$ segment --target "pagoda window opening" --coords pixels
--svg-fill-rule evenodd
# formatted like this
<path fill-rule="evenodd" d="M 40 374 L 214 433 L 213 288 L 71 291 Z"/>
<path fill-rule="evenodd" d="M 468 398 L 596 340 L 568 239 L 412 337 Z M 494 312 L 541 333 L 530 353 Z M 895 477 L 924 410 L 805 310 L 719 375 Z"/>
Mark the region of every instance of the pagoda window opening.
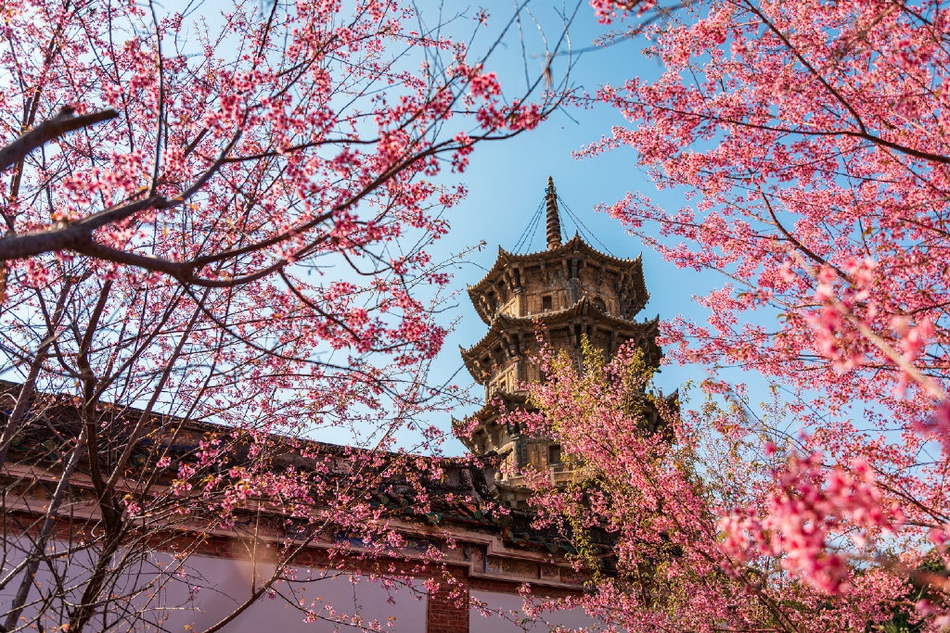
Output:
<path fill-rule="evenodd" d="M 542 311 L 545 312 L 551 311 L 553 306 L 553 299 L 551 295 L 543 295 L 541 299 L 542 305 Z"/>
<path fill-rule="evenodd" d="M 548 464 L 553 465 L 560 464 L 562 458 L 560 445 L 556 444 L 553 444 L 548 447 Z"/>

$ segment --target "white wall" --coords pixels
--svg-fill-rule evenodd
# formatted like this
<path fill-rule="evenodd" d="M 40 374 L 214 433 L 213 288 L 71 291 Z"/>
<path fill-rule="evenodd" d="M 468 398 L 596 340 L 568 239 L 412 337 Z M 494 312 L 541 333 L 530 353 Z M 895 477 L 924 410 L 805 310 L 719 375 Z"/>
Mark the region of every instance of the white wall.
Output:
<path fill-rule="evenodd" d="M 523 622 L 522 599 L 518 595 L 472 590 L 471 596 L 489 605 L 493 611 L 500 610 L 507 612 L 503 617 L 494 616 L 486 617 L 473 607 L 470 618 L 470 633 L 545 633 L 557 626 L 564 626 L 570 628 L 589 627 L 596 624 L 596 620 L 592 619 L 581 609 L 566 611 L 547 612 L 536 622 Z M 592 630 L 598 630 L 595 626 Z"/>
<path fill-rule="evenodd" d="M 299 569 L 295 582 L 283 585 L 275 596 L 261 598 L 222 630 L 226 633 L 266 633 L 305 632 L 326 633 L 338 630 L 353 630 L 322 619 L 306 624 L 300 606 L 310 608 L 319 616 L 328 618 L 361 617 L 363 622 L 380 621 L 385 630 L 397 633 L 424 633 L 426 629 L 426 597 L 421 581 L 411 587 L 397 586 L 388 588 L 362 577 L 354 584 L 352 576 L 326 570 L 311 570 L 312 578 L 307 578 L 307 569 Z M 186 574 L 180 577 L 172 573 L 177 563 L 169 554 L 152 552 L 112 588 L 123 596 L 134 593 L 136 588 L 147 588 L 128 604 L 128 612 L 144 614 L 139 620 L 127 619 L 110 631 L 143 631 L 198 632 L 212 625 L 233 611 L 251 592 L 255 567 L 248 561 L 192 555 L 185 563 Z M 596 623 L 581 610 L 545 613 L 539 622 L 523 623 L 522 601 L 518 595 L 474 590 L 471 597 L 486 602 L 494 610 L 508 612 L 504 617 L 485 617 L 473 608 L 470 617 L 470 633 L 545 633 L 558 625 L 574 628 L 591 626 Z M 68 599 L 75 604 L 90 563 L 80 554 L 74 554 L 68 568 L 62 567 L 63 558 L 56 559 L 57 572 L 73 590 Z M 40 567 L 30 600 L 50 591 L 55 583 L 48 567 Z M 19 576 L 0 591 L 0 622 L 8 610 L 19 583 Z M 16 555 L 8 542 L 1 576 L 23 557 Z M 62 613 L 48 612 L 44 625 L 48 631 L 65 621 Z M 86 630 L 101 631 L 103 620 L 100 612 Z M 259 576 L 268 577 L 271 568 L 263 564 L 258 571 Z M 35 614 L 37 607 L 32 604 L 23 613 L 28 618 Z M 105 621 L 116 622 L 116 613 L 108 613 Z"/>
<path fill-rule="evenodd" d="M 181 575 L 172 573 L 179 564 L 169 554 L 152 553 L 119 578 L 111 588 L 116 595 L 135 596 L 112 606 L 107 614 L 97 613 L 86 631 L 151 631 L 199 632 L 228 615 L 251 594 L 254 569 L 251 562 L 194 555 L 185 561 Z M 280 633 L 301 631 L 318 633 L 353 629 L 338 626 L 326 619 L 362 618 L 363 623 L 377 620 L 396 633 L 423 633 L 426 627 L 426 600 L 422 583 L 387 588 L 364 577 L 353 583 L 353 576 L 325 570 L 311 570 L 299 569 L 295 583 L 281 583 L 277 594 L 263 597 L 221 630 L 227 633 Z M 62 581 L 56 584 L 49 566 L 41 566 L 35 578 L 23 616 L 31 621 L 39 609 L 38 603 L 58 585 L 69 587 L 66 604 L 61 598 L 53 598 L 42 622 L 46 630 L 52 630 L 68 620 L 66 614 L 81 594 L 90 564 L 81 553 L 74 553 L 67 566 L 61 557 L 51 562 Z M 29 544 L 19 539 L 12 539 L 5 544 L 0 578 L 23 558 L 22 550 Z M 21 580 L 19 574 L 0 591 L 0 623 L 5 618 Z M 306 615 L 298 606 L 311 609 L 318 617 L 314 622 L 304 623 Z M 262 565 L 258 573 L 266 578 L 273 567 Z M 124 607 L 128 616 L 117 612 Z"/>
<path fill-rule="evenodd" d="M 288 603 L 288 599 L 307 606 L 318 615 L 330 618 L 357 617 L 366 622 L 377 620 L 384 624 L 391 623 L 390 630 L 403 633 L 424 632 L 426 627 L 426 600 L 419 599 L 409 587 L 385 588 L 376 582 L 366 579 L 330 571 L 314 570 L 314 581 L 293 583 L 290 590 L 285 586 L 277 596 L 261 598 L 224 629 L 228 633 L 282 633 L 286 631 L 336 631 L 336 625 L 319 619 L 311 623 L 304 623 L 305 614 Z M 214 588 L 201 589 L 191 601 L 192 609 L 172 613 L 164 626 L 171 630 L 184 630 L 185 625 L 191 625 L 196 632 L 208 627 L 230 612 L 250 593 L 252 566 L 250 562 L 216 558 L 194 557 L 189 561 L 191 567 L 203 574 Z M 188 600 L 188 589 L 180 585 L 175 588 L 178 595 L 168 595 L 168 604 Z M 304 580 L 304 575 L 298 575 L 298 580 Z M 416 590 L 422 590 L 420 582 Z"/>

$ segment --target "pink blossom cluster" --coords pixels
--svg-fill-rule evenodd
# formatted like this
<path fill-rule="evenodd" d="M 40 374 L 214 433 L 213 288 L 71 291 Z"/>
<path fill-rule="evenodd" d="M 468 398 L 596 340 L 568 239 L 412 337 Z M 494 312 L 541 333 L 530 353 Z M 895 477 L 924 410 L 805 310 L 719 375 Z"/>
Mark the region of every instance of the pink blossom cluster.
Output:
<path fill-rule="evenodd" d="M 610 24 L 614 21 L 631 13 L 641 16 L 657 5 L 656 0 L 590 0 L 589 4 L 593 8 L 598 21 L 604 24 Z"/>
<path fill-rule="evenodd" d="M 926 437 L 933 437 L 940 443 L 944 456 L 950 456 L 950 402 L 946 401 L 937 406 L 931 415 L 923 419 L 918 421 L 913 425 L 913 429 L 917 432 Z"/>
<path fill-rule="evenodd" d="M 869 301 L 877 263 L 871 257 L 845 262 L 842 268 L 847 274 L 848 284 L 836 288 L 835 282 L 840 281 L 838 269 L 828 266 L 823 267 L 817 272 L 814 300 L 821 308 L 804 314 L 806 321 L 814 329 L 816 345 L 820 354 L 832 361 L 837 369 L 842 372 L 850 370 L 865 362 L 866 342 L 849 322 L 848 318 L 861 318 L 864 323 L 869 323 L 877 316 L 878 306 Z"/>
<path fill-rule="evenodd" d="M 477 74 L 471 79 L 470 88 L 473 94 L 480 97 L 487 98 L 501 93 L 501 89 L 497 78 L 497 74 L 493 72 L 487 72 L 489 73 Z"/>
<path fill-rule="evenodd" d="M 885 509 L 880 492 L 865 461 L 856 459 L 846 467 L 825 468 L 821 454 L 816 453 L 805 459 L 793 455 L 782 470 L 775 473 L 776 490 L 769 495 L 761 515 L 751 507 L 732 511 L 720 520 L 719 527 L 726 536 L 720 547 L 737 562 L 747 562 L 759 556 L 780 556 L 783 569 L 803 579 L 821 591 L 832 594 L 849 592 L 851 572 L 846 557 L 833 551 L 829 541 L 834 533 L 845 534 L 855 545 L 865 545 L 869 538 L 883 530 L 892 534 L 904 521 L 899 509 Z"/>

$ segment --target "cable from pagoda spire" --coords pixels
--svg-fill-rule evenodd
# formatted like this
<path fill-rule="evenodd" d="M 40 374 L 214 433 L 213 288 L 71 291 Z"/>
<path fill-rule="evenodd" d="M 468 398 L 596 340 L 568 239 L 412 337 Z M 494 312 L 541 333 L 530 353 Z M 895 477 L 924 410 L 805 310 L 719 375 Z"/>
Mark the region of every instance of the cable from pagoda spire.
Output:
<path fill-rule="evenodd" d="M 549 251 L 561 246 L 561 230 L 557 200 L 557 196 L 553 182 L 553 178 L 549 176 L 546 199 L 546 214 L 547 218 L 546 229 L 547 247 Z"/>
<path fill-rule="evenodd" d="M 511 252 L 520 254 L 529 252 L 534 240 L 534 235 L 544 211 L 544 200 L 537 207 L 526 228 Z"/>
<path fill-rule="evenodd" d="M 590 230 L 583 222 L 580 218 L 566 203 L 560 196 L 558 196 L 559 208 L 563 208 L 569 220 L 571 220 L 580 235 L 590 243 L 596 243 L 602 248 L 604 253 L 616 257 L 612 251 L 597 237 L 596 233 Z"/>

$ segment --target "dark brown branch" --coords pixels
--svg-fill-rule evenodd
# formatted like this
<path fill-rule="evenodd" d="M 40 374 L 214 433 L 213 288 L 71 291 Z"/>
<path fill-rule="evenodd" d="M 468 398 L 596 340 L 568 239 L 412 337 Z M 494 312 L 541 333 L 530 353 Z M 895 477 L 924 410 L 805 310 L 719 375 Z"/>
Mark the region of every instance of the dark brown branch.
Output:
<path fill-rule="evenodd" d="M 71 132 L 79 130 L 118 117 L 118 112 L 113 109 L 108 109 L 83 115 L 76 116 L 72 108 L 63 108 L 56 116 L 40 124 L 4 147 L 0 151 L 0 171 L 4 170 L 24 159 L 28 154 L 49 142 Z"/>
<path fill-rule="evenodd" d="M 143 210 L 152 208 L 159 209 L 167 208 L 177 203 L 157 195 L 138 201 L 121 205 L 107 209 L 72 223 L 63 223 L 51 228 L 24 234 L 9 234 L 0 240 L 0 261 L 23 259 L 39 255 L 43 253 L 60 251 L 68 249 L 80 250 L 81 246 L 91 241 L 92 232 L 100 227 L 123 220 Z"/>

